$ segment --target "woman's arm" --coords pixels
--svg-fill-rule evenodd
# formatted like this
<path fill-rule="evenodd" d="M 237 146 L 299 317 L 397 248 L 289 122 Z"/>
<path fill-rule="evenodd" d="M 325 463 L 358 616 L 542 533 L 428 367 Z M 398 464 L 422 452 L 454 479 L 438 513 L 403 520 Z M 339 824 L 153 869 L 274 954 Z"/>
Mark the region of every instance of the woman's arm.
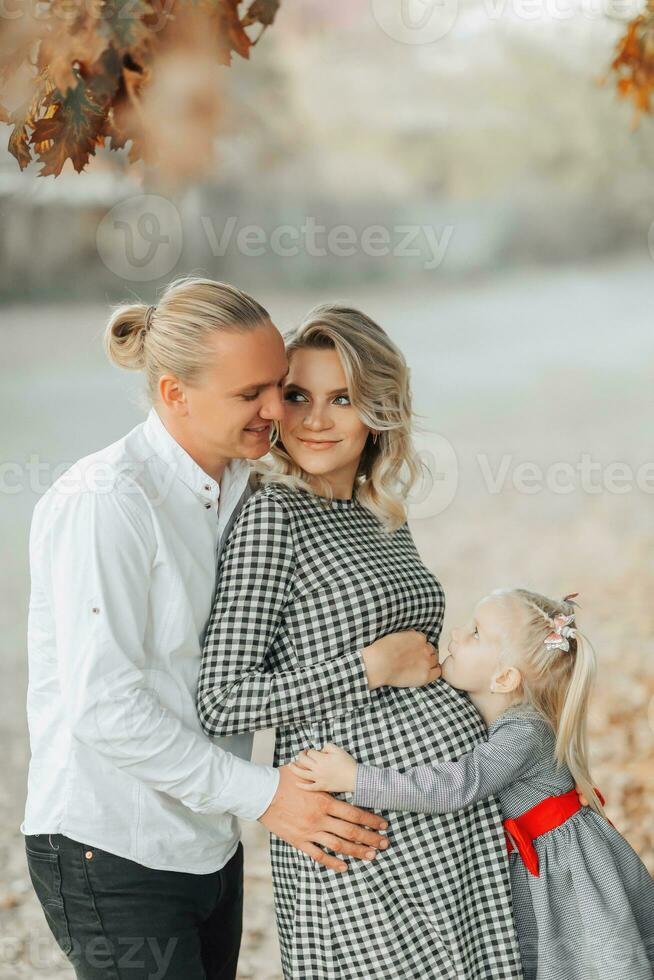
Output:
<path fill-rule="evenodd" d="M 414 767 L 404 771 L 358 764 L 342 749 L 329 745 L 320 752 L 313 750 L 301 753 L 292 768 L 293 772 L 306 782 L 306 788 L 331 792 L 354 792 L 354 804 L 371 809 L 436 813 L 455 812 L 497 793 L 505 787 L 518 780 L 538 762 L 543 750 L 543 739 L 547 737 L 545 723 L 541 726 L 527 719 L 518 719 L 514 716 L 495 730 L 489 740 L 481 743 L 458 759 Z"/>
<path fill-rule="evenodd" d="M 211 736 L 223 736 L 323 718 L 337 710 L 344 712 L 354 709 L 369 699 L 369 683 L 361 651 L 356 651 L 290 671 L 272 671 L 268 653 L 283 623 L 284 609 L 292 594 L 296 559 L 288 515 L 281 504 L 262 494 L 255 494 L 246 503 L 226 547 L 219 571 L 216 596 L 206 635 L 197 696 L 197 708 L 204 731 Z"/>

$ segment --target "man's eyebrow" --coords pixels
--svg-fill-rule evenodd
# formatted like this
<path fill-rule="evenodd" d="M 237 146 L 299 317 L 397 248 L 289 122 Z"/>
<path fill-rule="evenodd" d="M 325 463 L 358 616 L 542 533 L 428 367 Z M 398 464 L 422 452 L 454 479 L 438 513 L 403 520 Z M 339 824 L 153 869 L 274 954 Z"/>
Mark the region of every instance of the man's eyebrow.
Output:
<path fill-rule="evenodd" d="M 229 395 L 236 395 L 251 391 L 256 389 L 257 390 L 278 385 L 286 378 L 289 372 L 290 368 L 287 367 L 286 371 L 281 377 L 274 380 L 266 379 L 262 381 L 255 381 L 238 389 L 229 392 Z"/>

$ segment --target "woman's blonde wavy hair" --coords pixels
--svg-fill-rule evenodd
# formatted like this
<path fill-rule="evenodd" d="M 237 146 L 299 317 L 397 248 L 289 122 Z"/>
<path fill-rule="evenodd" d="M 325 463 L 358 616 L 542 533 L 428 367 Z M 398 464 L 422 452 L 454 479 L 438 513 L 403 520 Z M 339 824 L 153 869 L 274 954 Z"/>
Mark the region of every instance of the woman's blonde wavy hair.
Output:
<path fill-rule="evenodd" d="M 490 595 L 515 601 L 523 615 L 517 617 L 517 633 L 511 630 L 503 660 L 515 661 L 522 674 L 522 699 L 533 706 L 550 724 L 556 735 L 556 761 L 568 767 L 573 778 L 594 810 L 604 816 L 604 808 L 595 793 L 589 769 L 586 719 L 589 700 L 596 672 L 596 654 L 588 638 L 577 628 L 575 619 L 571 622 L 572 634 L 568 637 L 569 651 L 545 646 L 545 639 L 554 629 L 556 616 L 576 615 L 575 605 L 567 599 L 553 600 L 538 593 L 518 588 L 496 590 Z"/>
<path fill-rule="evenodd" d="M 290 362 L 296 350 L 305 349 L 334 349 L 338 353 L 346 379 L 350 401 L 362 420 L 376 435 L 370 434 L 364 448 L 355 480 L 354 492 L 358 501 L 378 518 L 387 531 L 394 531 L 407 520 L 406 497 L 421 473 L 421 466 L 411 438 L 413 414 L 408 366 L 401 352 L 380 326 L 359 310 L 340 305 L 326 304 L 314 308 L 297 328 L 285 337 L 287 355 Z M 325 479 L 315 480 L 298 466 L 285 449 L 279 427 L 275 426 L 271 446 L 271 459 L 255 466 L 262 482 L 279 482 L 332 498 L 331 488 Z"/>

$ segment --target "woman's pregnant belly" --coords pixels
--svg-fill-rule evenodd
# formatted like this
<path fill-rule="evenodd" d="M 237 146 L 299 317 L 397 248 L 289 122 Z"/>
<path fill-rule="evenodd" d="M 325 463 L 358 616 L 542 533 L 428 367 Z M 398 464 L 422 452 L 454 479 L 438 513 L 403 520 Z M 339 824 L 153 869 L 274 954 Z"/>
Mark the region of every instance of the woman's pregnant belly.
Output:
<path fill-rule="evenodd" d="M 368 703 L 355 711 L 306 724 L 277 730 L 275 765 L 282 765 L 290 761 L 304 748 L 321 748 L 327 742 L 333 742 L 350 752 L 359 762 L 372 765 L 396 767 L 402 769 L 441 760 L 456 758 L 473 748 L 486 735 L 483 722 L 468 697 L 440 680 L 426 687 L 401 689 L 385 687 L 372 692 Z"/>
<path fill-rule="evenodd" d="M 486 801 L 455 813 L 437 814 L 391 812 L 387 831 L 390 847 L 374 861 L 350 861 L 348 874 L 327 873 L 315 862 L 273 837 L 273 866 L 279 870 L 278 901 L 283 903 L 287 893 L 299 894 L 316 889 L 328 917 L 330 942 L 347 944 L 348 917 L 342 922 L 336 911 L 341 907 L 357 909 L 352 919 L 360 933 L 401 937 L 400 950 L 388 953 L 387 971 L 369 968 L 365 943 L 360 944 L 360 976 L 403 976 L 482 977 L 474 951 L 488 929 L 489 909 L 494 909 L 493 916 L 509 918 L 508 874 L 504 866 L 504 842 L 499 808 L 495 801 Z M 277 732 L 276 764 L 288 763 L 304 747 L 321 748 L 327 740 L 342 746 L 363 763 L 405 768 L 457 757 L 473 748 L 485 735 L 484 724 L 467 697 L 441 681 L 419 689 L 383 688 L 373 692 L 368 703 L 355 712 Z M 421 966 L 414 965 L 410 951 L 423 949 L 426 943 L 430 947 Z M 293 912 L 292 922 L 300 922 Z"/>

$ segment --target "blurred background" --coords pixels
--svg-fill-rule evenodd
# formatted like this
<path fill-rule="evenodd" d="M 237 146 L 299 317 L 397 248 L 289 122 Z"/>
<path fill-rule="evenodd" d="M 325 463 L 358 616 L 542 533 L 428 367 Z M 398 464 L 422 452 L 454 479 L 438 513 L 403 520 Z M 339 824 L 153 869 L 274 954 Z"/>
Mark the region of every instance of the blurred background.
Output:
<path fill-rule="evenodd" d="M 418 547 L 447 590 L 446 633 L 491 588 L 518 584 L 557 596 L 579 591 L 580 621 L 599 652 L 600 669 L 590 720 L 594 779 L 606 795 L 609 815 L 654 872 L 654 602 L 653 300 L 654 123 L 647 118 L 632 132 L 629 109 L 602 80 L 628 11 L 589 0 L 401 0 L 284 0 L 276 21 L 246 61 L 220 72 L 221 123 L 213 174 L 170 191 L 119 153 L 99 152 L 86 172 L 39 179 L 0 149 L 0 339 L 2 346 L 0 497 L 3 550 L 0 620 L 2 628 L 0 744 L 5 774 L 0 809 L 0 980 L 73 976 L 51 939 L 28 883 L 20 833 L 29 750 L 24 715 L 26 676 L 25 628 L 29 586 L 27 540 L 31 511 L 38 497 L 73 460 L 120 437 L 145 414 L 142 380 L 109 367 L 100 340 L 110 306 L 123 298 L 155 302 L 159 290 L 176 275 L 195 273 L 231 281 L 259 298 L 284 331 L 319 301 L 343 300 L 358 306 L 384 326 L 404 350 L 412 371 L 419 443 L 434 477 L 411 500 L 411 523 Z M 239 975 L 260 980 L 280 978 L 265 833 L 256 825 L 247 825 L 246 923 Z M 177 152 L 193 153 L 193 130 L 180 126 Z M 257 737 L 257 758 L 270 758 L 271 734 Z"/>

